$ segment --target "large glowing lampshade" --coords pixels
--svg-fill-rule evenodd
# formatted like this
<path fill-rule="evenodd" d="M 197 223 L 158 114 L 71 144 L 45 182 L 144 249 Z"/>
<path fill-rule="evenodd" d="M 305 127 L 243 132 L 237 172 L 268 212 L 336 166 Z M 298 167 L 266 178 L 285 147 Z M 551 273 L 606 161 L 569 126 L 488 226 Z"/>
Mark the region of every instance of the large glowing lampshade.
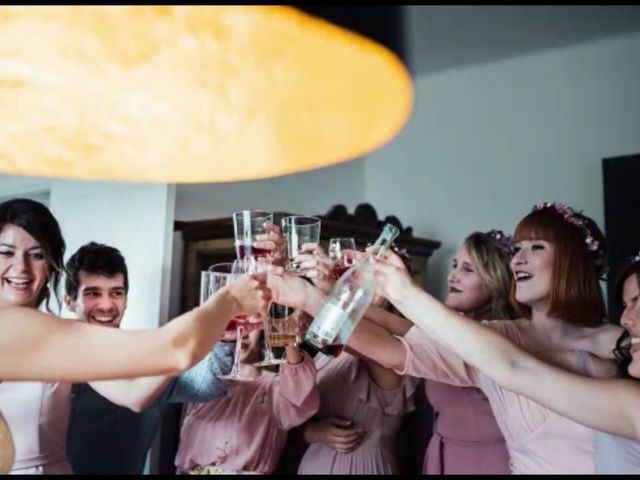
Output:
<path fill-rule="evenodd" d="M 86 179 L 177 183 L 230 181 L 263 178 L 317 168 L 356 158 L 390 141 L 408 120 L 413 102 L 413 86 L 407 69 L 392 52 L 371 40 L 289 7 L 153 6 L 29 7 L 0 7 L 0 173 Z"/>

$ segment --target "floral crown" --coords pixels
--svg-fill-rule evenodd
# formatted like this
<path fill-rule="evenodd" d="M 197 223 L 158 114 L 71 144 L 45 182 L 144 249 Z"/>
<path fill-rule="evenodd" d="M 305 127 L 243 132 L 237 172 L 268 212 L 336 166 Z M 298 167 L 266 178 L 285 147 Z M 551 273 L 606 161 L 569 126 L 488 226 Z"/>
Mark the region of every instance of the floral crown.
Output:
<path fill-rule="evenodd" d="M 535 205 L 531 211 L 536 211 L 549 208 L 554 211 L 557 215 L 561 216 L 563 220 L 577 228 L 583 237 L 588 250 L 594 255 L 594 261 L 598 274 L 602 276 L 606 273 L 605 256 L 604 247 L 595 237 L 588 225 L 586 220 L 577 215 L 581 212 L 577 212 L 567 205 L 563 203 L 550 203 L 546 202 L 541 205 Z"/>
<path fill-rule="evenodd" d="M 505 234 L 502 230 L 492 229 L 485 233 L 494 241 L 502 252 L 509 258 L 513 256 L 515 252 L 515 243 L 510 235 Z"/>

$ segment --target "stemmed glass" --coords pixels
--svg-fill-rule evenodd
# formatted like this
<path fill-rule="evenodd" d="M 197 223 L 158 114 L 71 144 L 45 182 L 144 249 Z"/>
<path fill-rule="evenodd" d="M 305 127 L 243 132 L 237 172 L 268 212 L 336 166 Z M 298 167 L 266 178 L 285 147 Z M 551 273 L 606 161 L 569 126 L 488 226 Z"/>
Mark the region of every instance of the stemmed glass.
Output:
<path fill-rule="evenodd" d="M 257 367 L 266 367 L 274 365 L 278 365 L 286 362 L 286 360 L 277 358 L 273 353 L 271 343 L 273 327 L 273 319 L 271 313 L 277 305 L 272 303 L 270 303 L 268 310 L 269 314 L 266 315 L 264 319 L 264 359 L 251 365 Z M 246 268 L 252 273 L 259 273 L 267 271 L 268 269 L 264 263 L 258 262 L 251 257 L 245 257 L 244 262 L 249 265 Z"/>
<path fill-rule="evenodd" d="M 237 260 L 232 263 L 222 263 L 211 266 L 208 270 L 201 273 L 201 305 L 211 295 L 219 289 L 235 281 L 242 275 L 252 273 L 247 261 L 241 260 Z M 253 381 L 251 377 L 246 376 L 241 373 L 239 360 L 242 346 L 242 337 L 245 330 L 243 324 L 247 319 L 245 314 L 240 314 L 230 321 L 226 329 L 228 331 L 236 330 L 236 345 L 233 364 L 230 372 L 226 375 L 223 375 L 218 378 L 237 381 Z"/>
<path fill-rule="evenodd" d="M 265 211 L 255 210 L 245 210 L 233 213 L 233 219 L 236 251 L 238 259 L 236 262 L 241 262 L 241 267 L 245 273 L 259 273 L 265 270 L 263 264 L 257 261 L 259 257 L 266 257 L 270 254 L 269 250 L 257 248 L 253 245 L 259 235 L 268 233 L 264 225 L 267 223 L 273 223 L 273 214 Z M 270 342 L 270 333 L 272 327 L 269 314 L 264 319 L 264 333 L 265 351 L 263 360 L 252 365 L 262 367 L 281 364 L 285 361 L 274 357 Z"/>
<path fill-rule="evenodd" d="M 282 347 L 299 345 L 302 341 L 298 331 L 300 324 L 298 317 L 302 312 L 286 305 L 273 304 L 272 309 L 272 328 L 270 338 L 272 346 Z"/>
<path fill-rule="evenodd" d="M 286 360 L 282 358 L 278 358 L 273 354 L 272 345 L 272 341 L 274 337 L 274 327 L 273 323 L 274 321 L 270 314 L 265 320 L 264 333 L 264 359 L 251 365 L 258 367 L 266 367 L 274 365 L 278 365 L 286 362 Z M 269 310 L 271 311 L 274 305 L 272 304 Z"/>
<path fill-rule="evenodd" d="M 304 271 L 300 269 L 298 265 L 292 261 L 298 255 L 303 244 L 308 243 L 319 243 L 321 227 L 321 222 L 319 218 L 306 216 L 290 216 L 282 219 L 281 223 L 283 236 L 287 246 L 287 256 L 288 254 L 287 270 L 296 275 L 304 275 Z"/>
<path fill-rule="evenodd" d="M 341 277 L 355 262 L 354 254 L 355 250 L 355 242 L 354 238 L 330 238 L 328 255 L 332 266 L 332 274 L 335 280 Z"/>

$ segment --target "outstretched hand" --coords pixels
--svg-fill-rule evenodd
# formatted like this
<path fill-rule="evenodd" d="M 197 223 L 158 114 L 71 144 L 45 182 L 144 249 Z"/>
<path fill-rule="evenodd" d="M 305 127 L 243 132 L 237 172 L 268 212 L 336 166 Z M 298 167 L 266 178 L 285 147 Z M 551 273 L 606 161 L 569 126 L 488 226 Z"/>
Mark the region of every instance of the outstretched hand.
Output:
<path fill-rule="evenodd" d="M 415 287 L 415 283 L 409 272 L 400 258 L 394 252 L 388 251 L 379 259 L 370 259 L 373 264 L 378 291 L 378 293 L 386 298 L 394 304 L 401 302 L 412 288 Z"/>

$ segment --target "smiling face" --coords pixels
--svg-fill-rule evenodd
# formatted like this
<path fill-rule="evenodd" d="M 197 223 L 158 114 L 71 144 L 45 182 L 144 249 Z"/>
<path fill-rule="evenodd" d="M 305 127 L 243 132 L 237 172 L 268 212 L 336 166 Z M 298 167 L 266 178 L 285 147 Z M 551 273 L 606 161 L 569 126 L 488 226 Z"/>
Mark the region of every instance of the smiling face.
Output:
<path fill-rule="evenodd" d="M 552 243 L 542 240 L 523 240 L 516 243 L 516 252 L 511 262 L 511 266 L 516 284 L 515 296 L 517 301 L 525 305 L 547 311 L 550 301 L 555 249 Z"/>
<path fill-rule="evenodd" d="M 491 292 L 489 287 L 483 280 L 477 270 L 476 266 L 472 261 L 468 253 L 466 246 L 462 245 L 458 250 L 453 260 L 452 268 L 447 278 L 447 295 L 445 300 L 445 304 L 456 311 L 467 314 L 478 310 L 491 301 Z"/>
<path fill-rule="evenodd" d="M 79 271 L 79 285 L 77 298 L 73 299 L 66 295 L 65 300 L 68 309 L 76 314 L 80 320 L 93 324 L 111 327 L 119 327 L 126 309 L 127 297 L 123 274 L 119 273 L 111 277 Z"/>
<path fill-rule="evenodd" d="M 0 306 L 19 306 L 37 308 L 42 290 L 48 281 L 48 264 L 42 247 L 32 236 L 23 229 L 11 224 L 6 224 L 0 232 Z"/>
<path fill-rule="evenodd" d="M 628 373 L 633 377 L 640 379 L 640 304 L 639 300 L 640 294 L 640 288 L 638 280 L 638 274 L 633 274 L 624 281 L 622 295 L 623 308 L 624 308 L 621 318 L 621 324 L 629 333 L 631 342 L 630 353 L 632 360 L 628 368 Z"/>

